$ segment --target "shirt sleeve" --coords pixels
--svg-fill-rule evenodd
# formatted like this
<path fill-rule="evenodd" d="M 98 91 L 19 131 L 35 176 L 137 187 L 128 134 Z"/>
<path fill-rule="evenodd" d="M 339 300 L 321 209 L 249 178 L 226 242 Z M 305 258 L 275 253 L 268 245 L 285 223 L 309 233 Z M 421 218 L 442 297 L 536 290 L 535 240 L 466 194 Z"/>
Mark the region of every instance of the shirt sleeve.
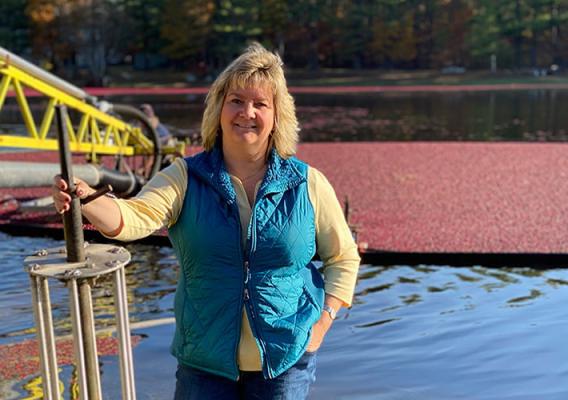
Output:
<path fill-rule="evenodd" d="M 308 174 L 308 186 L 310 199 L 314 207 L 316 224 L 316 237 L 318 253 L 323 263 L 323 267 L 325 286 L 325 292 L 343 301 L 346 306 L 351 306 L 360 260 L 357 247 L 343 214 L 342 208 L 330 183 L 322 173 L 313 167 L 309 167 Z"/>
<path fill-rule="evenodd" d="M 174 224 L 179 216 L 187 189 L 187 167 L 184 158 L 177 158 L 171 165 L 156 174 L 133 199 L 115 199 L 119 207 L 122 219 L 122 226 L 120 231 L 117 235 L 109 238 L 124 241 L 131 241 L 145 237 L 164 227 L 169 227 Z"/>

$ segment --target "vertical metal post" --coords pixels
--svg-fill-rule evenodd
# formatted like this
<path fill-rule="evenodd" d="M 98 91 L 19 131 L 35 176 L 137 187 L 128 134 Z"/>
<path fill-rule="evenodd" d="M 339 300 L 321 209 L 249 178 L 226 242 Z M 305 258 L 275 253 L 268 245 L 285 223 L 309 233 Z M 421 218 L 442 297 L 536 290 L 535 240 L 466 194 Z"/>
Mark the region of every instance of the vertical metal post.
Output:
<path fill-rule="evenodd" d="M 77 338 L 78 340 L 82 339 L 85 352 L 85 362 L 87 382 L 87 389 L 90 400 L 102 400 L 102 395 L 96 343 L 96 338 L 90 282 L 85 278 L 79 282 L 79 302 L 81 318 L 82 331 L 83 335 L 82 338 Z"/>
<path fill-rule="evenodd" d="M 46 277 L 38 278 L 39 297 L 42 304 L 43 321 L 45 325 L 45 330 L 46 348 L 49 366 L 49 378 L 51 382 L 51 388 L 54 398 L 58 400 L 59 398 L 59 390 L 58 367 L 56 353 L 55 337 L 54 333 L 52 315 L 50 299 L 48 281 Z"/>
<path fill-rule="evenodd" d="M 41 369 L 42 374 L 43 390 L 44 398 L 47 400 L 58 400 L 60 397 L 54 397 L 51 378 L 48 346 L 46 338 L 46 329 L 44 319 L 43 305 L 41 301 L 42 296 L 40 294 L 40 285 L 37 284 L 40 278 L 33 275 L 30 275 L 32 294 L 32 304 L 37 331 L 37 335 L 39 344 Z"/>
<path fill-rule="evenodd" d="M 72 171 L 72 164 L 67 127 L 67 108 L 63 105 L 57 105 L 56 110 L 58 129 L 58 139 L 62 178 L 67 182 L 69 195 L 71 196 L 70 211 L 63 214 L 64 229 L 68 262 L 85 262 L 84 239 L 80 200 L 75 191 L 76 189 Z M 84 366 L 86 381 L 86 390 L 89 400 L 100 400 L 102 396 L 98 360 L 94 319 L 91 294 L 91 284 L 89 280 L 83 279 L 78 282 L 78 290 L 79 320 L 81 324 L 81 336 L 75 337 L 75 341 L 81 341 L 80 346 L 83 350 Z M 82 358 L 79 353 L 77 358 Z"/>
<path fill-rule="evenodd" d="M 134 400 L 136 397 L 135 390 L 133 361 L 130 334 L 125 276 L 124 267 L 121 267 L 114 272 L 114 293 L 118 336 L 119 344 L 120 357 L 119 357 L 121 376 L 122 400 Z"/>
<path fill-rule="evenodd" d="M 67 262 L 81 262 L 85 260 L 84 249 L 84 240 L 80 200 L 75 191 L 75 184 L 73 179 L 71 153 L 69 146 L 69 138 L 66 122 L 68 118 L 67 110 L 64 105 L 55 105 L 58 129 L 58 143 L 62 177 L 67 183 L 69 193 L 71 197 L 70 210 L 63 214 L 64 229 L 67 253 Z"/>
<path fill-rule="evenodd" d="M 87 388 L 87 380 L 85 362 L 85 353 L 84 344 L 82 339 L 83 335 L 82 330 L 78 287 L 76 279 L 71 279 L 68 283 L 70 306 L 70 311 L 72 323 L 73 340 L 74 344 L 79 393 L 82 400 L 89 400 Z"/>

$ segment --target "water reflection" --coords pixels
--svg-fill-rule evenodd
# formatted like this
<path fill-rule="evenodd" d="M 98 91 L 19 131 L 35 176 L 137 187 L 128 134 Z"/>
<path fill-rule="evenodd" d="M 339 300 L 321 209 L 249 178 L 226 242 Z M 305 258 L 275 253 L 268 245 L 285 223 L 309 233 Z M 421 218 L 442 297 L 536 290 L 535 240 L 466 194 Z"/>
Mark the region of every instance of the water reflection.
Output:
<path fill-rule="evenodd" d="M 568 116 L 564 111 L 568 105 L 568 90 L 528 90 L 524 91 L 449 92 L 381 93 L 325 94 L 295 94 L 298 118 L 302 128 L 301 139 L 306 142 L 323 141 L 538 141 L 563 142 L 568 140 Z M 201 119 L 204 108 L 204 96 L 113 96 L 108 99 L 113 102 L 131 104 L 151 103 L 162 121 L 177 135 L 187 137 L 199 136 Z M 5 133 L 9 131 L 25 131 L 15 99 L 9 98 L 0 115 L 0 130 Z M 40 119 L 47 103 L 40 99 L 31 99 L 31 107 L 35 117 Z"/>
<path fill-rule="evenodd" d="M 381 267 L 364 265 L 361 270 L 353 310 L 331 330 L 327 342 L 327 352 L 321 355 L 317 390 L 312 398 L 361 399 L 472 399 L 481 400 L 514 399 L 536 399 L 559 400 L 567 398 L 568 352 L 563 344 L 568 317 L 564 310 L 568 295 L 564 289 L 568 280 L 568 269 L 536 270 L 528 268 L 489 269 L 479 266 L 458 268 L 441 266 L 397 266 Z M 333 373 L 337 365 L 349 366 L 339 375 Z"/>
<path fill-rule="evenodd" d="M 568 91 L 558 90 L 532 90 L 528 91 L 517 91 L 445 93 L 361 93 L 334 95 L 295 94 L 297 113 L 302 128 L 301 139 L 306 142 L 327 141 L 546 141 L 566 141 L 568 137 L 568 115 L 562 111 L 568 106 Z M 203 110 L 203 97 L 199 96 L 189 100 L 178 96 L 170 96 L 159 98 L 130 98 L 136 102 L 154 102 L 161 119 L 171 126 L 181 128 L 183 134 L 198 134 L 200 127 L 200 121 Z"/>
<path fill-rule="evenodd" d="M 568 281 L 560 279 L 548 279 L 547 278 L 546 283 L 556 288 L 563 285 L 566 286 L 568 286 Z"/>
<path fill-rule="evenodd" d="M 299 120 L 302 127 L 301 139 L 308 142 L 321 141 L 517 141 L 564 141 L 568 140 L 567 117 L 562 111 L 568 104 L 568 91 L 546 90 L 528 91 L 443 93 L 358 93 L 350 95 L 319 95 L 301 94 L 295 95 Z"/>
<path fill-rule="evenodd" d="M 530 294 L 521 296 L 514 295 L 505 300 L 505 304 L 513 304 L 535 299 L 545 295 L 547 290 L 556 290 L 568 285 L 568 279 L 554 278 L 548 276 L 558 272 L 554 270 L 539 270 L 527 268 L 512 268 L 492 269 L 479 266 L 458 268 L 448 267 L 418 266 L 414 267 L 406 266 L 363 266 L 360 272 L 354 303 L 362 305 L 374 300 L 374 296 L 386 296 L 390 299 L 399 298 L 406 305 L 412 305 L 420 302 L 442 293 L 450 292 L 451 297 L 461 293 L 463 298 L 472 298 L 472 294 L 511 293 L 517 294 L 529 287 Z M 531 286 L 536 286 L 541 289 L 530 289 Z"/>
<path fill-rule="evenodd" d="M 533 300 L 541 296 L 543 296 L 543 294 L 540 290 L 532 289 L 529 295 L 525 296 L 518 297 L 508 300 L 507 304 L 511 304 L 513 305 L 519 303 L 523 303 L 528 301 Z"/>
<path fill-rule="evenodd" d="M 474 267 L 476 268 L 472 268 L 472 271 L 483 276 L 490 278 L 494 278 L 504 283 L 518 283 L 519 281 L 511 272 L 505 269 L 499 270 L 492 270 L 484 268 L 478 267 Z"/>
<path fill-rule="evenodd" d="M 149 246 L 129 245 L 128 249 L 133 254 L 132 261 L 126 268 L 127 295 L 131 322 L 173 316 L 173 305 L 164 300 L 174 293 L 177 282 L 178 265 L 172 249 Z M 9 245 L 10 241 L 3 241 L 2 237 L 9 237 L 0 232 L 0 256 L 6 260 L 4 267 L 0 274 L 4 278 L 0 288 L 0 345 L 3 338 L 23 336 L 35 333 L 31 319 L 32 311 L 28 277 L 23 270 L 23 261 L 34 249 L 64 246 L 64 242 L 47 239 L 11 238 L 20 245 Z M 113 299 L 112 277 L 108 275 L 99 278 L 92 290 L 95 320 L 98 327 L 103 328 L 115 325 L 115 307 Z M 68 291 L 63 283 L 56 280 L 49 280 L 54 326 L 56 335 L 66 335 L 71 333 L 71 322 L 69 316 L 69 308 Z M 11 315 L 11 323 L 1 323 L 2 319 Z"/>
<path fill-rule="evenodd" d="M 564 345 L 568 317 L 564 311 L 568 296 L 568 269 L 536 270 L 528 268 L 493 269 L 477 266 L 460 268 L 427 265 L 411 266 L 384 266 L 362 265 L 352 308 L 341 312 L 319 355 L 318 378 L 311 399 L 346 398 L 375 399 L 380 392 L 382 399 L 418 398 L 491 400 L 498 399 L 567 399 L 568 353 Z M 134 259 L 127 270 L 128 296 L 132 321 L 171 317 L 178 267 L 172 249 L 129 244 Z M 31 249 L 58 246 L 60 242 L 40 239 L 10 238 L 16 245 L 5 245 L 6 236 L 0 238 L 0 256 L 9 255 L 7 267 L 0 272 L 0 345 L 25 339 L 33 327 L 27 277 L 21 268 L 23 258 Z M 94 291 L 97 326 L 114 325 L 114 309 L 106 280 L 100 280 Z M 137 362 L 143 364 L 163 357 L 166 364 L 172 362 L 168 352 L 170 335 L 146 338 L 153 341 L 149 352 L 145 341 L 138 347 Z M 69 331 L 66 289 L 58 285 L 52 291 L 58 333 Z M 11 386 L 22 396 L 37 389 L 37 377 L 33 376 Z M 73 367 L 62 368 L 61 378 L 68 389 L 73 379 Z M 109 377 L 116 366 L 112 359 L 102 357 L 103 369 Z M 141 374 L 136 381 L 151 383 L 153 376 Z M 337 366 L 343 366 L 341 374 L 337 374 Z M 65 398 L 72 397 L 66 388 Z M 166 377 L 173 380 L 173 372 Z"/>

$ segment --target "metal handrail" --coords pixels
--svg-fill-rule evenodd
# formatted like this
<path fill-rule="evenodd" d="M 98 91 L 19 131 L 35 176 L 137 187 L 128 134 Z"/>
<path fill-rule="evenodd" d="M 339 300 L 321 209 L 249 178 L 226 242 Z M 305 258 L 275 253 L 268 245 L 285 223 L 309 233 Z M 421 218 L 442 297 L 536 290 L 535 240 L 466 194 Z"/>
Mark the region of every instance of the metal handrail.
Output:
<path fill-rule="evenodd" d="M 13 65 L 32 76 L 74 97 L 84 100 L 86 100 L 93 97 L 81 89 L 75 86 L 29 62 L 0 46 L 0 58 L 7 64 Z"/>

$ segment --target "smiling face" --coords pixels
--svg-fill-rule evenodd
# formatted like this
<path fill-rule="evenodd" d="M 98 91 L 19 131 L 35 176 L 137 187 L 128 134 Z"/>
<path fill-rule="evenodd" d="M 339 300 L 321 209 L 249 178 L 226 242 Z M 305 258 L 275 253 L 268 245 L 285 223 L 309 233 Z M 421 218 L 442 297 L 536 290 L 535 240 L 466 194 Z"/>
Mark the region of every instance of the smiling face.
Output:
<path fill-rule="evenodd" d="M 245 149 L 249 153 L 260 154 L 266 154 L 269 140 L 269 136 L 274 126 L 274 108 L 272 90 L 268 88 L 258 87 L 256 88 L 234 89 L 230 89 L 225 98 L 221 112 L 220 120 L 223 140 L 223 147 L 228 146 Z"/>

